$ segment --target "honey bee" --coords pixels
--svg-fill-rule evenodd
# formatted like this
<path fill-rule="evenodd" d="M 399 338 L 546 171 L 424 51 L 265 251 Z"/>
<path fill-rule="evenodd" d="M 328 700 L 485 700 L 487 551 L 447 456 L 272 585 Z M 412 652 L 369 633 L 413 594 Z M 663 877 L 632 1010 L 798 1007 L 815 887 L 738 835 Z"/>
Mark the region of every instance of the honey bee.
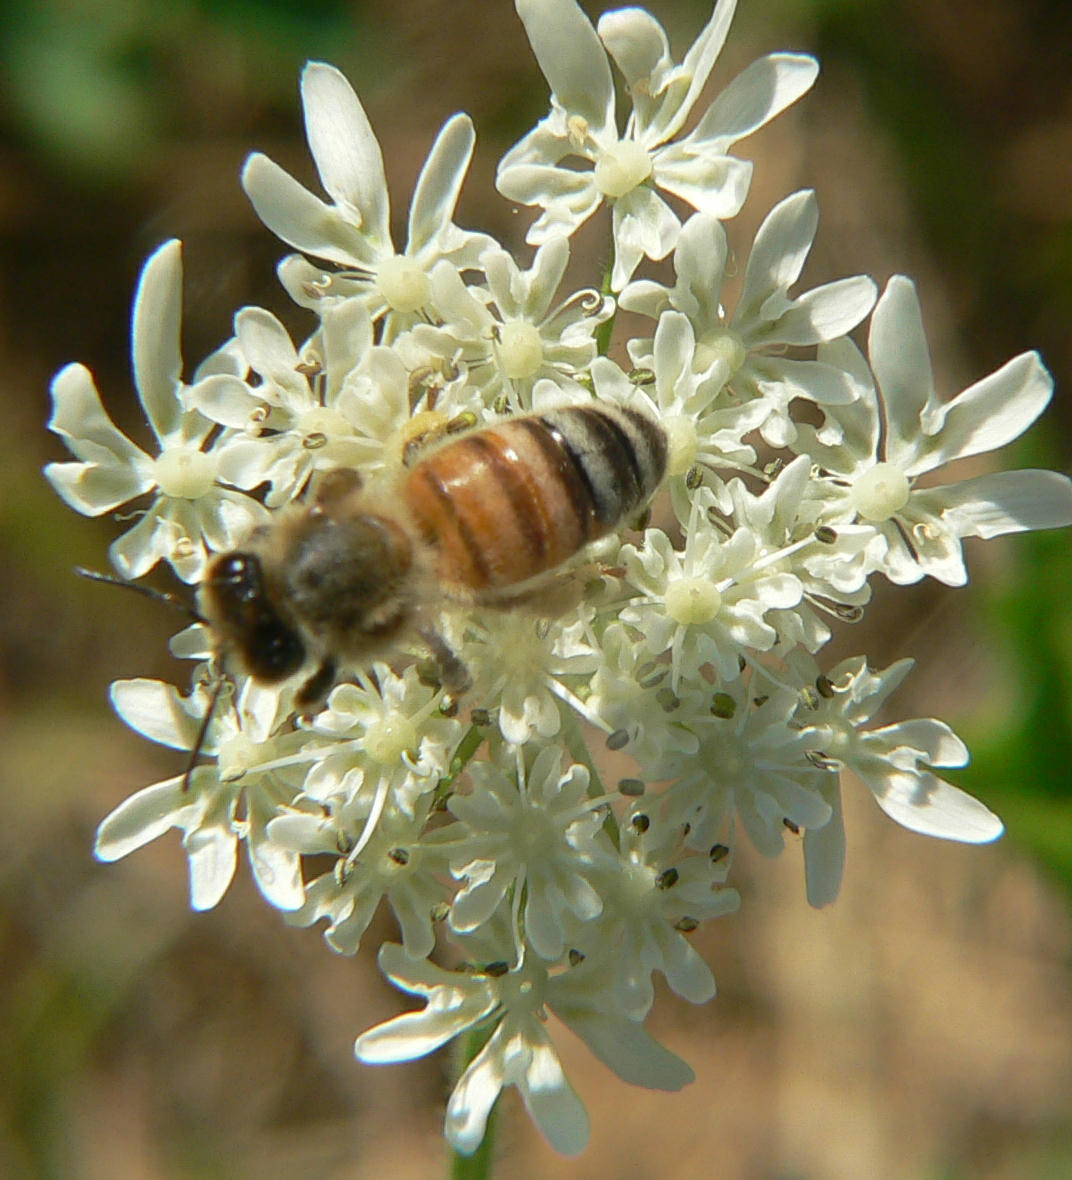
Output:
<path fill-rule="evenodd" d="M 224 656 L 231 654 L 256 682 L 278 684 L 308 667 L 313 671 L 298 691 L 296 704 L 304 710 L 319 702 L 336 681 L 340 664 L 359 665 L 388 654 L 409 636 L 419 636 L 439 664 L 448 688 L 465 687 L 464 667 L 430 624 L 430 611 L 453 602 L 507 609 L 538 597 L 542 587 L 590 543 L 614 531 L 644 508 L 665 476 L 668 443 L 661 427 L 641 411 L 605 404 L 588 404 L 510 418 L 430 444 L 394 473 L 365 482 L 358 471 L 341 468 L 324 473 L 306 500 L 283 510 L 275 522 L 254 532 L 243 547 L 215 557 L 199 590 L 199 608 Z"/>

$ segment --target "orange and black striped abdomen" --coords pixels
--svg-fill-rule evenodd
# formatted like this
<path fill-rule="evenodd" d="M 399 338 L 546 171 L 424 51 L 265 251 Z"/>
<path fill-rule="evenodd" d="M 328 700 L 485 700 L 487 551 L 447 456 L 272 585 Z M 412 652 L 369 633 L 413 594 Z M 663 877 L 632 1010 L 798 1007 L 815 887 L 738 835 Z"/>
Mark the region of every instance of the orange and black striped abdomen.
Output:
<path fill-rule="evenodd" d="M 430 453 L 416 464 L 405 479 L 404 496 L 420 532 L 438 550 L 440 580 L 479 594 L 499 592 L 562 565 L 588 543 L 612 531 L 649 500 L 664 476 L 667 440 L 657 424 L 641 413 L 623 408 L 591 404 L 513 418 L 463 436 Z"/>

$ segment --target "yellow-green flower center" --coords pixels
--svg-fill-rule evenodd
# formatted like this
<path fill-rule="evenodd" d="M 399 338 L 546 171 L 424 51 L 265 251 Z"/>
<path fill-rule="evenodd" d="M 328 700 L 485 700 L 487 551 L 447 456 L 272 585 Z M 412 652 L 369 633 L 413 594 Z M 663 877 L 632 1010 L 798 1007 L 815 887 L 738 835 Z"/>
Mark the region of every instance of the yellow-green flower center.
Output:
<path fill-rule="evenodd" d="M 417 311 L 427 303 L 430 297 L 430 283 L 423 269 L 413 260 L 404 256 L 396 256 L 380 263 L 377 268 L 377 288 L 389 306 L 396 311 L 406 313 Z"/>
<path fill-rule="evenodd" d="M 682 475 L 690 469 L 695 461 L 698 449 L 698 439 L 694 419 L 684 415 L 673 415 L 663 419 L 662 424 L 666 434 L 668 445 L 667 471 L 669 475 Z"/>
<path fill-rule="evenodd" d="M 711 581 L 702 578 L 691 577 L 680 579 L 670 584 L 665 593 L 665 605 L 668 615 L 681 625 L 703 624 L 709 622 L 717 616 L 722 604 L 722 597 L 718 589 Z"/>
<path fill-rule="evenodd" d="M 901 510 L 908 501 L 910 490 L 908 479 L 900 469 L 892 463 L 880 462 L 857 478 L 853 485 L 852 500 L 859 515 L 866 520 L 878 522 L 887 520 Z"/>
<path fill-rule="evenodd" d="M 718 362 L 724 364 L 729 379 L 741 368 L 747 358 L 747 349 L 739 335 L 728 328 L 720 331 L 697 343 L 692 366 L 694 372 L 705 372 Z"/>
<path fill-rule="evenodd" d="M 405 752 L 417 749 L 419 741 L 416 729 L 409 719 L 398 715 L 391 715 L 371 724 L 366 730 L 362 740 L 363 751 L 375 761 L 384 766 L 390 767 L 397 764 Z"/>
<path fill-rule="evenodd" d="M 597 188 L 607 197 L 614 199 L 625 196 L 650 177 L 653 169 L 650 154 L 638 143 L 631 140 L 624 140 L 602 153 L 594 167 L 594 178 Z"/>
<path fill-rule="evenodd" d="M 153 475 L 160 492 L 168 497 L 195 500 L 206 494 L 214 484 L 216 476 L 216 463 L 210 455 L 195 449 L 182 450 L 173 449 L 163 452 L 153 463 Z"/>
<path fill-rule="evenodd" d="M 534 375 L 543 364 L 543 342 L 539 332 L 533 324 L 523 321 L 516 321 L 502 325 L 500 330 L 499 343 L 499 355 L 503 372 L 506 377 L 513 380 L 525 379 Z"/>

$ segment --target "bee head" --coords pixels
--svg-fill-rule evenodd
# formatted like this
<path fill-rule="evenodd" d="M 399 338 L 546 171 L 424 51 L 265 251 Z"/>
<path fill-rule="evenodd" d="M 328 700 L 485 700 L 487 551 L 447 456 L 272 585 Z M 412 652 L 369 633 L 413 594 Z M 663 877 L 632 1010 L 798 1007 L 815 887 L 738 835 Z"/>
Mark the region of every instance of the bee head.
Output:
<path fill-rule="evenodd" d="M 270 684 L 282 681 L 298 672 L 306 661 L 306 650 L 299 633 L 276 607 L 265 578 L 261 560 L 257 555 L 246 552 L 233 552 L 219 555 L 210 566 L 200 592 L 200 602 L 204 615 L 222 646 L 235 651 L 245 669 L 255 680 Z"/>

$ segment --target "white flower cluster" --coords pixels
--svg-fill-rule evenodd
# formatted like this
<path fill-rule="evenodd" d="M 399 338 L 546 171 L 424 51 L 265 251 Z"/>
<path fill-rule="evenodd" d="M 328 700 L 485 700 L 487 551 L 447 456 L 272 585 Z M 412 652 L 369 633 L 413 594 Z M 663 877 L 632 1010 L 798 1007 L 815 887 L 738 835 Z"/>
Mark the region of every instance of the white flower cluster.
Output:
<path fill-rule="evenodd" d="M 1025 353 L 949 400 L 935 394 L 915 286 L 895 276 L 882 293 L 863 275 L 792 294 L 817 231 L 815 194 L 798 191 L 774 206 L 752 242 L 735 306 L 722 301 L 731 255 L 724 223 L 743 207 L 752 167 L 731 150 L 810 88 L 818 69 L 811 57 L 777 53 L 756 61 L 692 118 L 727 33 L 735 2 L 723 0 L 680 63 L 655 18 L 637 7 L 606 13 L 594 28 L 574 0 L 515 0 L 551 92 L 551 112 L 502 159 L 496 183 L 503 196 L 539 210 L 527 236 L 536 254 L 526 270 L 492 237 L 458 228 L 452 216 L 475 141 L 469 118 L 456 114 L 438 136 L 415 188 L 404 249 L 393 245 L 381 150 L 351 85 L 330 65 L 309 64 L 301 81 L 306 130 L 326 201 L 260 154 L 250 157 L 241 180 L 264 224 L 297 251 L 279 264 L 284 289 L 315 316 L 315 330 L 297 345 L 270 311 L 248 306 L 236 313 L 233 336 L 186 380 L 180 354 L 181 246 L 169 241 L 145 265 L 133 313 L 133 379 L 158 446 L 147 454 L 110 423 L 87 369 L 71 364 L 54 378 L 52 426 L 76 457 L 46 469 L 54 488 L 76 511 L 96 516 L 131 504 L 137 522 L 110 550 L 117 572 L 132 581 L 164 561 L 185 584 L 300 497 L 316 472 L 358 467 L 367 479 L 397 473 L 424 435 L 593 399 L 645 408 L 668 438 L 668 524 L 602 541 L 559 610 L 510 612 L 444 601 L 436 627 L 464 666 L 469 688 L 452 700 L 419 643 L 366 667 L 346 667 L 318 712 L 295 709 L 296 676 L 279 688 L 251 679 L 199 623 L 175 637 L 175 652 L 199 660 L 189 695 L 154 680 L 118 681 L 111 696 L 120 717 L 151 740 L 201 755 L 191 771 L 138 791 L 100 825 L 97 856 L 114 861 L 174 827 L 183 833 L 195 909 L 214 907 L 231 882 L 242 843 L 263 896 L 297 926 L 323 922 L 330 947 L 353 955 L 382 901 L 397 917 L 402 942 L 379 947 L 380 969 L 425 1005 L 360 1035 L 355 1052 L 366 1063 L 412 1059 L 474 1029 L 486 1038 L 449 1099 L 445 1135 L 460 1153 L 475 1151 L 501 1087 L 515 1084 L 542 1132 L 560 1152 L 580 1151 L 588 1134 L 586 1111 L 564 1075 L 545 1023 L 552 1012 L 627 1082 L 676 1090 L 692 1071 L 644 1032 L 656 973 L 693 1004 L 714 996 L 715 978 L 688 938 L 701 922 L 738 908 L 729 879 L 739 824 L 764 855 L 802 832 L 807 896 L 818 907 L 837 895 L 845 852 L 838 772 L 850 768 L 889 816 L 917 832 L 974 843 L 998 837 L 1001 821 L 934 771 L 967 762 L 966 748 L 944 723 L 922 718 L 869 728 L 911 661 L 875 672 L 861 656 L 824 669 L 817 659 L 835 623 L 860 617 L 875 573 L 901 585 L 929 576 L 954 587 L 967 581 L 960 540 L 1072 524 L 1072 483 L 1056 473 L 1018 470 L 941 483 L 940 467 L 1005 445 L 1039 417 L 1053 385 L 1036 353 Z M 605 290 L 562 291 L 572 231 L 602 209 L 609 210 L 614 260 Z M 605 355 L 618 307 L 646 316 L 650 334 L 628 340 L 629 372 Z M 586 743 L 618 752 L 614 782 L 602 782 Z M 673 285 L 633 276 L 645 259 L 672 261 Z M 871 315 L 866 358 L 846 335 Z"/>

